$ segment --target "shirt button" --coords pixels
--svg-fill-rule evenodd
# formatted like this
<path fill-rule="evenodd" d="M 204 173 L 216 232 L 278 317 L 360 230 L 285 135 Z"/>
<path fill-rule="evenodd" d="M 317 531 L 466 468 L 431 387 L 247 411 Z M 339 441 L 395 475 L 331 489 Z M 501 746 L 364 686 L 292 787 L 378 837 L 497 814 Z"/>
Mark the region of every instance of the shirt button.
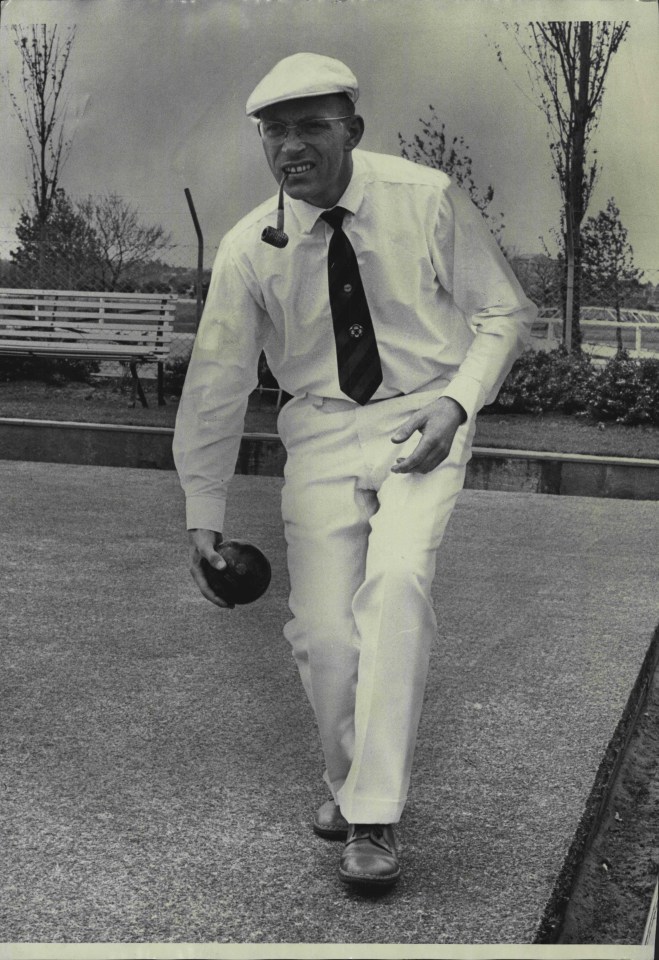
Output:
<path fill-rule="evenodd" d="M 346 283 L 343 288 L 344 292 L 348 294 L 352 292 L 353 287 L 350 283 Z"/>
<path fill-rule="evenodd" d="M 354 324 L 350 326 L 349 331 L 350 336 L 358 340 L 364 333 L 364 327 L 360 324 Z"/>

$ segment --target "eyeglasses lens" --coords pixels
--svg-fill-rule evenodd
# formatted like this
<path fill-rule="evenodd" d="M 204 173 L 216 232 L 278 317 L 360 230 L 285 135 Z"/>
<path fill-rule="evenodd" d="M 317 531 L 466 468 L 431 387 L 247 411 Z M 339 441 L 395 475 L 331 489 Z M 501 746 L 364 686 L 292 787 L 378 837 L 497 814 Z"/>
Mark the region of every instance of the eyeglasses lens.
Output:
<path fill-rule="evenodd" d="M 279 121 L 260 121 L 259 130 L 262 137 L 270 143 L 282 143 L 286 138 L 289 131 L 294 131 L 299 140 L 308 141 L 323 135 L 330 129 L 330 120 L 343 118 L 304 119 L 295 124 L 288 125 Z"/>

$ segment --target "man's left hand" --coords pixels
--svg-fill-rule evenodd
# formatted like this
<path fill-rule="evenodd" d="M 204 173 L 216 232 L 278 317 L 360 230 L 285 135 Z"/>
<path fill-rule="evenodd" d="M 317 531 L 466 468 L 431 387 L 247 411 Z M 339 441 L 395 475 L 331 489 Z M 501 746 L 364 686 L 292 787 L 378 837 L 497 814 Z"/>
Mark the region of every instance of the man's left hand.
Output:
<path fill-rule="evenodd" d="M 420 410 L 406 421 L 391 437 L 393 443 L 404 443 L 417 429 L 422 435 L 421 440 L 409 456 L 396 462 L 390 470 L 394 473 L 429 473 L 448 457 L 457 428 L 467 419 L 467 414 L 460 404 L 448 397 L 441 397 Z"/>

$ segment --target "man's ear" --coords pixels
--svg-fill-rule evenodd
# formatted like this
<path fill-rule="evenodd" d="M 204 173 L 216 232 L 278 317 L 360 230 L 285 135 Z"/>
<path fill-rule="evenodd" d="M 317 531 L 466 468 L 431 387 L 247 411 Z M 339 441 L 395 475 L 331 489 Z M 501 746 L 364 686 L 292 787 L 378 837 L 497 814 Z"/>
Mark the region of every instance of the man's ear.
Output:
<path fill-rule="evenodd" d="M 362 117 L 358 115 L 354 115 L 347 120 L 346 127 L 348 134 L 345 144 L 345 151 L 351 151 L 357 147 L 362 138 L 364 131 L 364 122 Z"/>

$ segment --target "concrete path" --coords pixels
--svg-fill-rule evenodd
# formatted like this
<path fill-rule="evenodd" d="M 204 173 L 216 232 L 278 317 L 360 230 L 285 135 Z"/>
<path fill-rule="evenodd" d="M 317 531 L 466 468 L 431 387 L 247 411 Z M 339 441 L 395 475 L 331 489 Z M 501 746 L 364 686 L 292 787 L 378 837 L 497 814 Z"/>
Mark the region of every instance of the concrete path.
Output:
<path fill-rule="evenodd" d="M 535 938 L 587 804 L 602 759 L 622 715 L 659 620 L 656 586 L 659 512 L 655 503 L 464 491 L 446 537 L 435 588 L 439 624 L 410 798 L 400 833 L 405 874 L 396 890 L 378 899 L 363 898 L 343 886 L 335 873 L 341 847 L 313 837 L 309 827 L 313 807 L 325 797 L 316 732 L 281 630 L 287 616 L 284 547 L 278 514 L 279 478 L 236 477 L 226 532 L 257 541 L 274 561 L 271 591 L 253 606 L 224 614 L 198 596 L 187 572 L 182 496 L 172 472 L 0 461 L 3 667 L 0 707 L 4 735 L 0 942 L 121 942 L 433 944 L 528 943 Z"/>

